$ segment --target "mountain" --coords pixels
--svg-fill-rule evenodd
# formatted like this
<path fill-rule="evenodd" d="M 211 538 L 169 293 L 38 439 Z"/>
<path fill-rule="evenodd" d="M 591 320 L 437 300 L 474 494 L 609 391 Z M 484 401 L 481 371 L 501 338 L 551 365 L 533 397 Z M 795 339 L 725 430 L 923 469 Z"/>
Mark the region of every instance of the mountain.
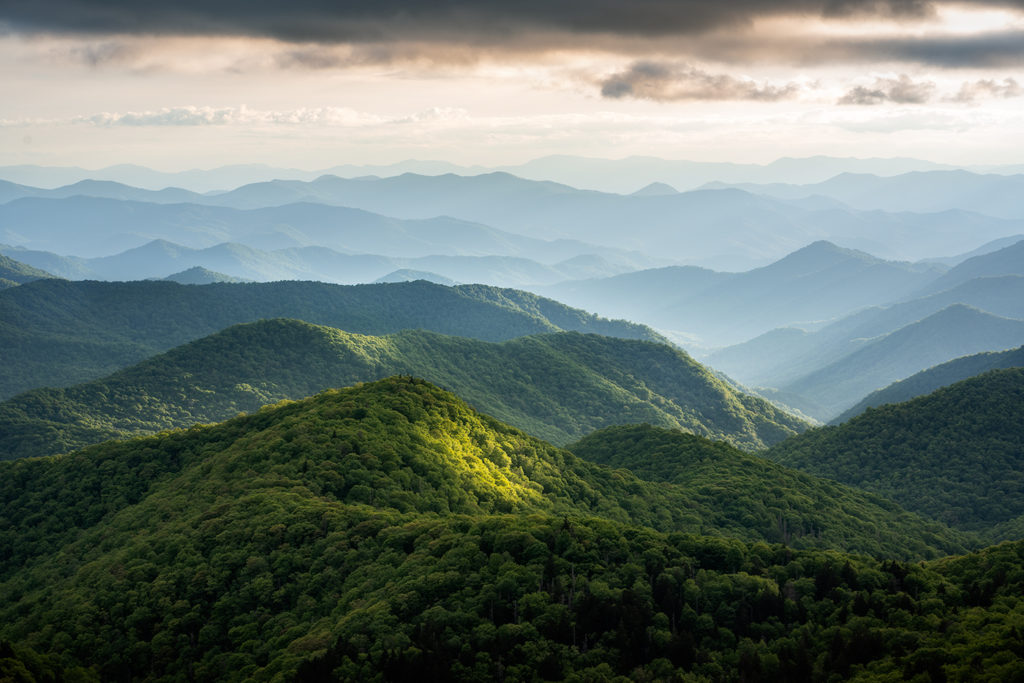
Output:
<path fill-rule="evenodd" d="M 136 165 L 126 164 L 91 170 L 73 167 L 15 166 L 0 167 L 0 178 L 40 188 L 55 188 L 85 180 L 107 180 L 155 190 L 170 187 L 180 187 L 203 193 L 228 190 L 242 185 L 279 179 L 309 181 L 326 174 L 350 178 L 370 176 L 389 177 L 409 173 L 436 175 L 451 173 L 467 175 L 504 171 L 526 178 L 555 181 L 576 187 L 616 193 L 628 193 L 643 185 L 660 181 L 691 189 L 709 181 L 811 183 L 823 181 L 844 172 L 868 173 L 885 176 L 917 171 L 954 168 L 916 159 L 860 159 L 817 156 L 803 159 L 783 158 L 766 165 L 672 160 L 637 156 L 614 160 L 561 155 L 552 155 L 517 165 L 494 168 L 458 165 L 443 161 L 410 160 L 384 165 L 364 165 L 346 164 L 320 170 L 306 170 L 272 167 L 260 164 L 239 164 L 210 169 L 195 169 L 179 172 L 162 172 Z M 991 172 L 1011 173 L 1015 170 L 1010 166 L 987 169 Z"/>
<path fill-rule="evenodd" d="M 1013 235 L 988 242 L 966 253 L 948 257 L 935 257 L 923 260 L 929 263 L 937 263 L 953 267 L 972 257 L 988 254 L 1006 247 L 1011 246 L 1024 239 L 1024 234 Z"/>
<path fill-rule="evenodd" d="M 904 212 L 933 213 L 956 209 L 969 211 L 1001 218 L 1017 219 L 1024 218 L 1024 175 L 980 174 L 958 169 L 917 171 L 886 177 L 871 174 L 843 172 L 823 182 L 805 185 L 772 184 L 764 185 L 742 184 L 733 186 L 751 192 L 782 199 L 793 199 L 823 196 L 832 198 L 859 209 Z"/>
<path fill-rule="evenodd" d="M 210 284 L 220 282 L 247 282 L 244 279 L 209 270 L 200 266 L 196 266 L 181 272 L 173 274 L 162 279 L 176 282 L 180 284 Z"/>
<path fill-rule="evenodd" d="M 49 278 L 54 277 L 50 273 L 12 259 L 0 254 L 0 289 L 10 287 L 40 279 Z"/>
<path fill-rule="evenodd" d="M 1024 319 L 1024 276 L 1003 276 L 978 278 L 941 292 L 884 307 L 876 306 L 860 310 L 813 331 L 796 328 L 783 328 L 770 331 L 746 342 L 716 351 L 702 360 L 747 385 L 777 387 L 784 386 L 840 360 L 877 340 L 957 304 L 966 305 L 1005 318 Z M 937 363 L 957 357 L 935 358 Z M 933 341 L 924 340 L 925 348 L 933 346 Z"/>
<path fill-rule="evenodd" d="M 936 292 L 952 288 L 974 279 L 986 277 L 995 277 L 1007 275 L 1013 275 L 1024 276 L 1024 239 L 994 251 L 966 259 L 928 285 L 927 292 Z"/>
<path fill-rule="evenodd" d="M 767 450 L 763 455 L 782 464 L 836 480 L 888 497 L 906 507 L 960 529 L 980 532 L 1024 514 L 1024 435 L 1016 418 L 1024 412 L 1024 368 L 1012 368 L 987 372 L 906 402 L 871 408 L 841 425 L 811 430 Z"/>
<path fill-rule="evenodd" d="M 1022 592 L 1018 575 L 1004 570 L 1019 560 L 1016 545 L 928 564 L 847 555 L 831 544 L 906 557 L 936 552 L 923 538 L 956 548 L 955 535 L 875 498 L 827 482 L 760 504 L 761 487 L 708 506 L 684 487 L 647 481 L 584 461 L 475 412 L 453 396 L 415 379 L 391 379 L 275 407 L 213 426 L 98 446 L 68 456 L 0 464 L 3 554 L 0 558 L 0 636 L 70 664 L 92 667 L 100 680 L 181 678 L 183 671 L 197 680 L 397 680 L 446 678 L 460 680 L 621 676 L 664 679 L 744 668 L 804 680 L 813 669 L 842 677 L 867 664 L 888 675 L 902 672 L 907 657 L 926 657 L 939 646 L 999 673 L 1012 647 L 955 618 L 961 605 L 994 627 L 1007 618 L 1005 606 Z M 812 535 L 794 533 L 790 547 L 764 544 L 761 529 L 806 516 L 827 522 Z M 913 614 L 923 610 L 949 623 L 943 632 Z M 853 505 L 847 512 L 824 492 L 837 493 Z"/>
<path fill-rule="evenodd" d="M 674 188 L 667 184 L 659 182 L 653 182 L 630 194 L 633 196 L 657 196 L 677 194 L 679 192 Z"/>
<path fill-rule="evenodd" d="M 820 420 L 830 420 L 854 405 L 863 397 L 896 381 L 953 358 L 985 351 L 1003 350 L 1024 344 L 1024 320 L 1002 318 L 961 304 L 955 304 L 918 322 L 906 326 L 879 339 L 872 340 L 843 358 L 780 387 L 782 391 L 800 396 L 806 403 L 795 407 Z"/>
<path fill-rule="evenodd" d="M 650 422 L 727 440 L 749 449 L 765 447 L 808 426 L 763 401 L 732 390 L 681 351 L 660 344 L 573 333 L 525 337 L 497 344 L 415 330 L 374 338 L 292 320 L 272 320 L 240 325 L 168 352 L 103 379 L 65 389 L 38 389 L 0 403 L 0 459 L 56 454 L 110 439 L 223 420 L 280 400 L 301 398 L 322 390 L 402 373 L 421 377 L 455 391 L 481 409 L 536 436 L 563 444 L 599 427 L 627 422 Z"/>
<path fill-rule="evenodd" d="M 606 279 L 562 283 L 539 291 L 577 306 L 583 306 L 605 315 L 627 315 L 631 307 L 634 312 L 629 317 L 664 329 L 686 333 L 706 346 L 723 345 L 743 341 L 774 328 L 806 321 L 818 321 L 844 315 L 863 307 L 891 301 L 920 290 L 943 272 L 943 267 L 885 261 L 859 251 L 841 248 L 829 242 L 819 241 L 806 246 L 767 266 L 742 273 L 719 273 L 691 267 L 678 267 L 629 273 Z"/>
<path fill-rule="evenodd" d="M 406 269 L 399 269 L 378 278 L 374 283 L 382 283 L 405 282 L 420 280 L 424 280 L 438 284 L 448 286 L 454 286 L 458 284 L 457 282 L 435 273 L 404 268 Z"/>
<path fill-rule="evenodd" d="M 783 201 L 730 188 L 670 194 L 626 195 L 588 191 L 552 182 L 528 180 L 501 172 L 467 176 L 405 174 L 388 178 L 323 176 L 312 181 L 276 180 L 248 185 L 223 193 L 191 196 L 187 203 L 163 203 L 168 195 L 120 191 L 107 194 L 148 198 L 146 202 L 83 196 L 65 198 L 27 197 L 0 205 L 0 241 L 28 248 L 85 256 L 107 255 L 155 239 L 181 240 L 188 234 L 187 246 L 202 247 L 229 240 L 269 249 L 308 245 L 404 257 L 439 253 L 438 240 L 459 253 L 515 255 L 547 254 L 554 262 L 588 252 L 611 258 L 638 258 L 621 252 L 637 252 L 649 261 L 647 267 L 681 261 L 730 271 L 763 265 L 815 240 L 834 241 L 895 260 L 928 258 L 938 253 L 960 253 L 976 247 L 978 243 L 1024 232 L 1024 219 L 1001 219 L 961 210 L 930 213 L 862 211 L 840 205 Z M 75 221 L 102 236 L 92 243 L 58 227 Z M 419 229 L 407 221 L 432 221 Z M 919 238 L 924 232 L 930 237 L 926 248 Z M 388 232 L 401 238 L 384 239 Z"/>
<path fill-rule="evenodd" d="M 0 399 L 40 386 L 65 386 L 101 377 L 158 353 L 238 323 L 278 317 L 295 318 L 365 334 L 385 334 L 405 329 L 427 329 L 442 333 L 498 341 L 531 334 L 564 330 L 661 341 L 665 339 L 651 329 L 630 322 L 608 320 L 529 293 L 483 286 L 446 287 L 424 282 L 347 286 L 307 282 L 192 285 L 153 281 L 114 283 L 43 280 L 0 291 L 0 343 L 6 362 L 0 365 Z"/>
<path fill-rule="evenodd" d="M 1000 352 L 988 352 L 961 357 L 935 366 L 873 392 L 833 421 L 835 425 L 844 422 L 872 407 L 893 403 L 903 402 L 932 392 L 947 385 L 996 369 L 1024 367 L 1024 346 Z"/>
<path fill-rule="evenodd" d="M 262 207 L 246 210 L 224 206 L 205 206 L 194 203 L 167 204 L 73 195 L 62 199 L 26 198 L 0 205 L 0 241 L 28 249 L 51 251 L 83 257 L 106 256 L 159 238 L 197 249 L 228 241 L 238 241 L 257 248 L 276 249 L 299 246 L 321 246 L 351 253 L 372 253 L 400 257 L 419 257 L 442 253 L 457 255 L 499 255 L 522 256 L 543 254 L 554 262 L 584 253 L 602 252 L 610 257 L 622 256 L 618 251 L 565 240 L 556 242 L 519 236 L 480 224 L 450 218 L 396 219 L 357 209 L 308 203 L 275 204 L 264 200 Z M 262 186 L 250 190 L 265 199 Z"/>

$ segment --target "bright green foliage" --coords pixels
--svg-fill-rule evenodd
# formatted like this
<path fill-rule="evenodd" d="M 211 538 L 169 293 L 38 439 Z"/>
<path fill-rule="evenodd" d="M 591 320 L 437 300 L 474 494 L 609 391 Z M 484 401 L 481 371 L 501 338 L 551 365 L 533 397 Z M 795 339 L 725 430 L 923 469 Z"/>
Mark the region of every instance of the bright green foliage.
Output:
<path fill-rule="evenodd" d="M 540 437 L 561 444 L 608 424 L 647 422 L 676 427 L 754 448 L 774 443 L 804 428 L 805 424 L 764 401 L 734 391 L 679 349 L 651 342 L 569 333 L 533 336 L 497 344 L 415 330 L 379 337 L 356 335 L 292 320 L 271 320 L 237 326 L 179 348 L 101 380 L 66 389 L 37 389 L 0 404 L 0 459 L 57 454 L 109 439 L 222 420 L 284 398 L 299 399 L 326 388 L 347 386 L 400 373 L 416 375 L 453 390 L 480 409 Z"/>
<path fill-rule="evenodd" d="M 446 287 L 424 282 L 345 286 L 314 282 L 230 283 L 186 287 L 172 282 L 78 282 L 46 280 L 0 291 L 0 346 L 5 362 L 0 365 L 0 399 L 41 386 L 65 386 L 97 378 L 184 343 L 214 333 L 234 324 L 268 318 L 288 317 L 365 334 L 388 334 L 404 329 L 422 329 L 494 341 L 559 330 L 594 332 L 614 336 L 665 341 L 649 327 L 623 321 L 611 321 L 524 293 L 490 287 Z M 558 323 L 541 315 L 541 311 L 554 317 Z"/>
<path fill-rule="evenodd" d="M 841 553 L 678 533 L 705 519 L 729 520 L 730 513 L 706 508 L 679 486 L 638 480 L 627 472 L 588 463 L 474 412 L 451 395 L 421 381 L 396 378 L 270 408 L 214 426 L 98 446 L 71 455 L 0 463 L 0 637 L 54 657 L 94 667 L 102 680 L 609 680 L 618 675 L 637 680 L 816 680 L 872 674 L 890 676 L 981 662 L 1011 676 L 1019 642 L 1013 629 L 1024 626 L 1012 600 L 1021 595 L 1021 547 L 1010 546 L 932 565 L 873 560 Z M 941 650 L 950 635 L 966 659 L 947 662 Z M 757 539 L 758 533 L 736 526 L 718 532 Z"/>
<path fill-rule="evenodd" d="M 763 453 L 767 457 L 786 465 L 866 489 L 897 501 L 905 508 L 934 518 L 955 528 L 981 532 L 1024 515 L 1024 379 L 1024 368 L 996 370 L 968 379 L 907 402 L 872 408 L 841 425 L 811 430 L 782 443 Z M 1015 527 L 1011 524 L 991 538 L 998 540 Z"/>

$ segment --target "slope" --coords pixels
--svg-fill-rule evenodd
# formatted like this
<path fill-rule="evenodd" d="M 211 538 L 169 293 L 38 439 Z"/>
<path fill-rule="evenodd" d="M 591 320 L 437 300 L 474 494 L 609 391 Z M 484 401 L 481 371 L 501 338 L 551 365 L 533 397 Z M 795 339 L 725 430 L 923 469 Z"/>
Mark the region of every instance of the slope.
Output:
<path fill-rule="evenodd" d="M 825 320 L 845 315 L 860 308 L 898 300 L 923 288 L 943 272 L 944 267 L 886 261 L 856 250 L 846 249 L 825 241 L 816 241 L 767 266 L 740 273 L 722 273 L 691 267 L 664 268 L 624 274 L 610 278 L 563 283 L 540 291 L 575 305 L 583 305 L 604 315 L 625 314 L 632 306 L 635 311 L 630 317 L 664 329 L 689 333 L 707 346 L 735 344 L 772 329 L 800 322 Z"/>
<path fill-rule="evenodd" d="M 64 386 L 100 377 L 162 351 L 238 323 L 277 317 L 295 318 L 366 334 L 384 334 L 410 328 L 428 329 L 447 334 L 493 340 L 560 330 L 595 332 L 611 336 L 663 340 L 649 328 L 621 321 L 609 321 L 530 294 L 485 287 L 445 287 L 425 282 L 348 286 L 301 282 L 186 286 L 170 282 L 101 283 L 42 280 L 0 292 L 0 345 L 8 361 L 0 367 L 0 398 L 41 386 Z M 541 316 L 541 310 L 557 319 L 557 323 Z"/>
<path fill-rule="evenodd" d="M 10 287 L 40 279 L 49 278 L 54 277 L 47 272 L 12 259 L 0 254 L 0 289 Z"/>
<path fill-rule="evenodd" d="M 178 348 L 103 379 L 65 389 L 37 389 L 0 403 L 0 459 L 52 455 L 109 439 L 222 420 L 285 398 L 298 399 L 323 390 L 401 373 L 415 375 L 452 389 L 481 409 L 538 437 L 562 444 L 608 424 L 645 421 L 728 440 L 744 448 L 762 448 L 804 429 L 807 425 L 761 400 L 735 392 L 682 352 L 661 344 L 572 333 L 526 337 L 497 344 L 421 331 L 408 331 L 381 337 L 363 336 L 292 320 L 270 320 L 240 325 Z"/>
<path fill-rule="evenodd" d="M 1019 418 L 1024 412 L 1024 368 L 995 370 L 954 384 L 908 402 L 871 409 L 838 426 L 809 430 L 766 451 L 765 456 L 788 466 L 857 486 L 890 498 L 909 508 L 957 528 L 982 532 L 1024 514 L 1024 441 Z"/>
<path fill-rule="evenodd" d="M 956 615 L 967 586 L 1019 559 L 1015 545 L 939 564 L 906 563 L 735 540 L 761 538 L 762 511 L 741 498 L 704 503 L 684 487 L 646 481 L 589 463 L 474 412 L 454 397 L 418 380 L 392 379 L 274 407 L 215 426 L 95 447 L 63 457 L 0 463 L 0 536 L 8 553 L 0 558 L 0 637 L 95 668 L 101 680 L 181 678 L 183 671 L 195 680 L 383 680 L 600 677 L 667 678 L 766 667 L 766 677 L 808 678 L 812 670 L 844 676 L 870 662 L 898 671 L 903 663 L 888 661 L 948 638 L 997 672 L 1009 645 L 958 639 L 975 632 Z M 797 485 L 779 513 L 817 519 L 820 534 L 793 537 L 793 546 L 829 547 L 846 532 L 856 547 L 903 556 L 933 553 L 925 537 L 955 548 L 955 536 L 864 494 L 827 482 L 807 489 Z M 1000 606 L 1022 592 L 1018 578 L 1006 574 L 971 601 L 975 616 L 999 620 Z M 848 513 L 830 499 L 837 493 L 853 506 Z M 947 620 L 946 632 L 937 634 L 932 617 Z M 715 538 L 674 533 L 702 528 Z"/>
<path fill-rule="evenodd" d="M 944 386 L 981 374 L 990 370 L 1018 367 L 1024 367 L 1024 346 L 1000 352 L 988 352 L 961 357 L 922 371 L 905 379 L 873 392 L 852 408 L 843 413 L 832 422 L 836 424 L 842 423 L 863 412 L 868 408 L 893 403 L 903 402 L 932 392 Z"/>
<path fill-rule="evenodd" d="M 929 317 L 952 305 L 963 304 L 1006 318 L 1024 319 L 1024 277 L 1012 275 L 976 278 L 948 290 L 883 307 L 875 306 L 858 311 L 813 331 L 796 328 L 775 329 L 744 343 L 713 352 L 704 361 L 749 385 L 778 387 L 789 383 L 839 360 L 877 339 Z M 949 356 L 933 362 L 942 362 L 956 356 Z"/>
<path fill-rule="evenodd" d="M 1024 239 L 997 250 L 970 258 L 960 263 L 951 269 L 941 277 L 928 285 L 926 292 L 935 292 L 951 288 L 973 279 L 1009 275 L 1024 276 Z"/>
<path fill-rule="evenodd" d="M 1013 348 L 1024 342 L 1024 321 L 998 317 L 961 304 L 954 304 L 918 322 L 906 326 L 879 339 L 872 340 L 843 358 L 781 387 L 783 391 L 803 397 L 808 405 L 796 407 L 819 419 L 830 420 L 871 392 L 950 359 L 975 353 Z"/>
<path fill-rule="evenodd" d="M 161 680 L 189 673 L 196 681 L 330 678 L 359 679 L 375 672 L 390 680 L 433 675 L 471 681 L 503 672 L 512 679 L 543 670 L 550 679 L 599 665 L 628 673 L 640 665 L 690 669 L 737 648 L 736 638 L 719 629 L 770 641 L 789 667 L 801 662 L 782 640 L 802 626 L 812 635 L 862 588 L 876 614 L 894 622 L 934 594 L 935 575 L 921 566 L 739 542 L 728 537 L 758 540 L 780 515 L 815 519 L 817 534 L 792 537 L 796 547 L 847 547 L 909 556 L 934 553 L 929 542 L 956 548 L 954 536 L 876 499 L 833 484 L 794 488 L 779 509 L 748 507 L 745 498 L 704 501 L 683 487 L 646 481 L 584 461 L 477 413 L 449 394 L 417 380 L 392 379 L 274 407 L 220 425 L 94 447 L 69 456 L 0 464 L 1 534 L 8 553 L 0 559 L 0 637 L 95 666 L 102 680 L 142 677 Z M 659 533 L 638 523 L 668 531 L 705 530 L 717 539 Z M 830 633 L 813 637 L 815 656 L 835 642 Z M 899 601 L 907 575 L 916 602 Z M 475 646 L 465 659 L 459 652 L 467 641 Z M 850 511 L 831 501 L 838 494 Z"/>

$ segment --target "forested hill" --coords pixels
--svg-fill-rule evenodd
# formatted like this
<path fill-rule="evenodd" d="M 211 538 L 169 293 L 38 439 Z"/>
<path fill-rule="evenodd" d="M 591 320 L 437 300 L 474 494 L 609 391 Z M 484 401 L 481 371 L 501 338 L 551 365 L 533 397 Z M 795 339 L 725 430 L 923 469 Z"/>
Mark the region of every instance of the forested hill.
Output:
<path fill-rule="evenodd" d="M 494 343 L 421 331 L 407 331 L 385 336 L 364 336 L 293 320 L 269 320 L 242 324 L 175 349 L 102 379 L 68 388 L 34 390 L 0 403 L 0 459 L 58 454 L 104 440 L 223 420 L 285 398 L 299 399 L 320 391 L 397 374 L 415 375 L 449 388 L 478 408 L 537 436 L 560 444 L 578 438 L 595 429 L 613 424 L 646 422 L 684 429 L 756 450 L 805 429 L 808 425 L 762 400 L 733 390 L 680 350 L 662 344 L 577 333 L 554 333 Z"/>
<path fill-rule="evenodd" d="M 646 481 L 668 483 L 680 486 L 706 505 L 725 505 L 745 510 L 757 519 L 775 519 L 775 532 L 781 540 L 789 544 L 790 538 L 827 529 L 832 533 L 843 524 L 834 517 L 837 510 L 863 518 L 872 516 L 877 509 L 888 509 L 886 516 L 896 520 L 903 511 L 890 501 L 858 491 L 832 481 L 797 471 L 743 452 L 726 443 L 649 425 L 623 425 L 599 430 L 568 446 L 569 450 L 588 461 L 626 470 Z M 797 511 L 819 509 L 820 515 L 794 515 Z M 882 518 L 879 525 L 891 523 Z"/>
<path fill-rule="evenodd" d="M 610 321 L 528 294 L 488 287 L 446 287 L 425 282 L 345 286 L 311 282 L 233 283 L 187 286 L 171 282 L 79 282 L 43 280 L 0 292 L 0 345 L 6 361 L 0 365 L 0 399 L 40 386 L 65 386 L 100 377 L 176 346 L 216 332 L 234 324 L 267 318 L 290 317 L 365 334 L 385 334 L 413 328 L 494 341 L 545 332 L 567 330 L 663 341 L 660 336 L 648 327 L 622 321 Z"/>
<path fill-rule="evenodd" d="M 886 496 L 913 510 L 963 530 L 983 532 L 1024 514 L 1024 434 L 1019 416 L 1024 415 L 1024 367 L 990 371 L 906 402 L 871 408 L 841 425 L 814 429 L 782 442 L 764 453 L 768 458 L 789 466 L 840 481 Z"/>
<path fill-rule="evenodd" d="M 1013 623 L 1006 607 L 1023 593 L 1019 574 L 1001 570 L 1021 561 L 1017 545 L 934 565 L 884 561 L 814 547 L 846 548 L 888 557 L 928 554 L 957 547 L 956 536 L 889 506 L 863 518 L 873 499 L 831 483 L 817 492 L 795 489 L 789 503 L 765 509 L 755 503 L 764 486 L 705 502 L 686 487 L 648 481 L 585 461 L 471 410 L 455 397 L 419 380 L 394 378 L 268 408 L 218 425 L 95 446 L 70 455 L 0 464 L 0 638 L 97 671 L 101 680 L 174 680 L 186 672 L 194 680 L 407 680 L 413 677 L 451 680 L 604 678 L 667 679 L 691 673 L 711 680 L 742 669 L 753 680 L 846 678 L 865 669 L 887 677 L 972 662 L 995 674 L 1012 674 L 1010 640 L 989 641 L 985 634 Z M 790 547 L 772 545 L 778 516 L 819 520 L 816 532 L 792 537 Z"/>
<path fill-rule="evenodd" d="M 978 375 L 989 370 L 1016 367 L 1024 367 L 1024 346 L 1000 352 L 986 352 L 957 358 L 922 371 L 869 394 L 855 406 L 835 419 L 832 424 L 840 424 L 861 413 L 869 407 L 905 401 L 929 393 L 949 384 Z"/>
<path fill-rule="evenodd" d="M 35 280 L 54 277 L 49 273 L 12 259 L 0 253 L 0 289 L 4 289 Z"/>

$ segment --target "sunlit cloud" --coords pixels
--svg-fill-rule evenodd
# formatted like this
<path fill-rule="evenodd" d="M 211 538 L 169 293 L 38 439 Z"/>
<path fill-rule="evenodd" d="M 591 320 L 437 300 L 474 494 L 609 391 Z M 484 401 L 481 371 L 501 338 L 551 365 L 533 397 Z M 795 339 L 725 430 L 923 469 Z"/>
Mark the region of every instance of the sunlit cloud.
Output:
<path fill-rule="evenodd" d="M 981 99 L 1004 99 L 1024 96 L 1024 88 L 1015 79 L 1007 77 L 999 81 L 991 79 L 983 79 L 972 82 L 965 82 L 957 94 L 948 99 L 955 102 L 969 103 Z"/>
<path fill-rule="evenodd" d="M 837 102 L 841 105 L 877 105 L 886 103 L 909 104 L 924 104 L 932 98 L 936 88 L 935 83 L 929 81 L 915 82 L 906 74 L 902 74 L 896 78 L 876 78 L 873 84 L 866 86 L 859 85 L 851 89 Z"/>
<path fill-rule="evenodd" d="M 744 79 L 721 73 L 711 73 L 688 64 L 674 64 L 645 61 L 634 63 L 627 69 L 607 77 L 601 83 L 601 95 L 610 99 L 635 98 L 665 102 L 689 100 L 736 100 L 773 101 L 792 98 L 798 94 L 801 87 L 795 83 L 787 83 L 783 85 L 761 84 L 749 79 Z"/>

